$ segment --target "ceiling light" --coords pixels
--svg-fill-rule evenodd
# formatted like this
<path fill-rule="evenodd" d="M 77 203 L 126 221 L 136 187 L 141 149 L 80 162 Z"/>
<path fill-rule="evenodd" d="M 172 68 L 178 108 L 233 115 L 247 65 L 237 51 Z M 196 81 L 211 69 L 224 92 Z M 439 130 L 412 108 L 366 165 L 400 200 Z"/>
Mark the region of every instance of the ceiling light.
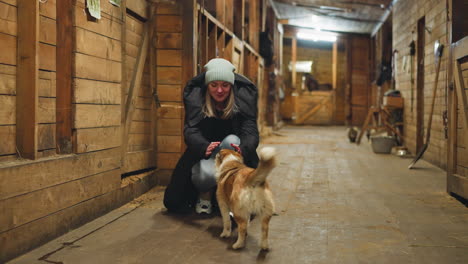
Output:
<path fill-rule="evenodd" d="M 320 41 L 335 42 L 337 38 L 337 35 L 332 33 L 319 31 L 317 30 L 301 30 L 297 32 L 297 38 L 307 40 Z"/>

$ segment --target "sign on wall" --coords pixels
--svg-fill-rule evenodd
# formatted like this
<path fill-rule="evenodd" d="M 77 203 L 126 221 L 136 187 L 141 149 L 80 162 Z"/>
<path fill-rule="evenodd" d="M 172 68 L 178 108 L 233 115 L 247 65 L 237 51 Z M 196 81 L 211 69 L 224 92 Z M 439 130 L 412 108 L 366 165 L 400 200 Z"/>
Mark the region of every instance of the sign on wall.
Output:
<path fill-rule="evenodd" d="M 91 16 L 97 19 L 101 19 L 101 15 L 100 0 L 87 0 L 87 7 L 89 12 Z"/>

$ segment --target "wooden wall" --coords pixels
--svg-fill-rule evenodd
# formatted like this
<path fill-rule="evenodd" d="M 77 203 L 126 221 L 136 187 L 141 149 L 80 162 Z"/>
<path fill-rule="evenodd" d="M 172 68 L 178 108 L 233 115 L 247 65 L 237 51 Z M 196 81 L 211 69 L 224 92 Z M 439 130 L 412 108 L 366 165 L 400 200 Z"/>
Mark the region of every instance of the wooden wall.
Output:
<path fill-rule="evenodd" d="M 398 54 L 396 74 L 396 89 L 401 91 L 405 100 L 404 121 L 405 119 L 404 128 L 405 139 L 407 146 L 412 153 L 416 153 L 416 136 L 418 132 L 416 128 L 417 116 L 416 107 L 412 112 L 410 107 L 411 103 L 411 89 L 415 92 L 417 83 L 411 85 L 411 76 L 409 72 L 402 70 L 403 60 L 404 56 L 409 54 L 409 46 L 412 40 L 417 41 L 417 23 L 420 18 L 425 17 L 426 28 L 425 32 L 424 81 L 424 132 L 427 125 L 432 97 L 435 74 L 434 51 L 434 41 L 439 40 L 442 44 L 447 45 L 447 10 L 446 1 L 435 1 L 423 0 L 419 1 L 403 0 L 397 2 L 394 7 L 393 22 L 393 48 L 398 50 Z M 448 52 L 444 51 L 439 78 L 437 86 L 437 95 L 433 117 L 430 144 L 428 149 L 422 158 L 442 168 L 446 168 L 447 146 L 442 116 L 443 112 L 447 110 L 446 96 L 447 78 L 447 64 Z M 416 74 L 418 65 L 414 60 L 414 74 Z"/>
<path fill-rule="evenodd" d="M 48 5 L 40 5 L 39 12 L 39 39 L 38 48 L 39 74 L 37 126 L 37 148 L 39 157 L 45 157 L 55 154 L 55 99 L 56 95 L 55 91 L 56 69 L 55 59 L 56 39 L 56 23 L 55 0 L 49 1 Z M 16 133 L 16 93 L 17 37 L 17 1 L 0 1 L 0 38 L 0 44 L 2 51 L 0 57 L 0 104 L 2 108 L 0 112 L 0 135 L 7 140 L 0 141 L 0 161 L 15 160 L 17 151 L 15 143 Z"/>
<path fill-rule="evenodd" d="M 17 11 L 16 2 L 9 2 L 0 1 L 0 8 L 5 11 L 0 13 L 0 46 L 9 51 L 10 52 L 0 52 L 0 104 L 2 107 L 0 110 L 0 135 L 4 140 L 0 141 L 0 159 L 3 160 L 14 159 L 16 155 L 16 146 L 15 142 L 16 134 L 16 56 L 17 28 Z"/>
<path fill-rule="evenodd" d="M 75 143 L 76 153 L 84 153 L 119 147 L 121 145 L 120 130 L 122 109 L 121 102 L 121 92 L 120 85 L 122 78 L 121 30 L 123 21 L 120 9 L 109 4 L 102 2 L 102 19 L 97 23 L 89 20 L 84 12 L 85 0 L 77 1 L 75 8 L 74 34 L 76 39 L 74 54 L 75 63 L 73 75 L 74 79 L 74 92 L 73 96 L 74 120 L 73 128 L 75 129 L 76 145 Z M 90 45 L 90 43 L 101 43 L 104 45 Z"/>
<path fill-rule="evenodd" d="M 156 48 L 156 65 L 157 89 L 161 105 L 157 112 L 158 117 L 157 130 L 157 163 L 165 182 L 167 182 L 175 165 L 185 148 L 183 141 L 183 120 L 184 116 L 182 96 L 184 83 L 182 79 L 182 67 L 184 62 L 187 63 L 182 57 L 183 47 L 183 13 L 182 6 L 171 4 L 158 4 L 156 11 L 157 15 L 156 26 L 156 35 L 153 40 L 153 44 Z M 190 23 L 194 21 L 186 21 Z"/>
<path fill-rule="evenodd" d="M 37 91 L 37 113 L 36 122 L 32 124 L 37 130 L 37 152 L 34 160 L 25 159 L 16 150 L 16 113 L 22 113 L 26 110 L 17 106 L 18 96 L 17 56 L 20 52 L 18 36 L 29 32 L 19 32 L 18 10 L 23 10 L 16 0 L 0 0 L 0 83 L 0 216 L 0 262 L 10 259 L 98 216 L 138 196 L 156 184 L 155 170 L 138 175 L 134 183 L 121 180 L 121 175 L 131 170 L 123 162 L 122 144 L 123 114 L 125 110 L 125 88 L 128 84 L 130 70 L 126 72 L 123 62 L 134 65 L 134 55 L 139 49 L 143 21 L 147 21 L 146 4 L 145 0 L 131 1 L 129 8 L 142 21 L 127 20 L 125 9 L 111 5 L 108 1 L 101 1 L 101 20 L 91 19 L 85 11 L 85 0 L 78 0 L 69 5 L 64 12 L 56 12 L 56 0 L 50 0 L 38 4 L 38 65 L 36 69 L 38 73 L 37 87 L 33 85 L 29 88 Z M 133 151 L 151 149 L 152 140 L 148 129 L 154 115 L 148 66 L 143 78 L 143 86 L 135 101 L 136 110 L 135 123 L 128 138 L 128 150 Z M 59 109 L 55 106 L 64 99 L 70 101 L 69 115 L 73 147 L 72 154 L 62 154 L 56 135 Z M 72 40 L 69 47 L 70 76 L 59 74 L 56 62 L 63 59 L 56 56 L 57 48 L 68 45 L 57 41 L 59 36 Z M 69 10 L 70 27 L 62 35 L 58 34 L 57 20 L 67 15 Z M 139 164 L 133 170 L 148 169 L 149 165 L 137 160 L 133 164 Z M 58 91 L 71 90 L 69 98 L 58 98 Z M 71 87 L 58 84 L 58 78 L 68 78 Z M 140 120 L 141 115 L 149 118 Z M 128 36 L 125 42 L 124 34 Z"/>

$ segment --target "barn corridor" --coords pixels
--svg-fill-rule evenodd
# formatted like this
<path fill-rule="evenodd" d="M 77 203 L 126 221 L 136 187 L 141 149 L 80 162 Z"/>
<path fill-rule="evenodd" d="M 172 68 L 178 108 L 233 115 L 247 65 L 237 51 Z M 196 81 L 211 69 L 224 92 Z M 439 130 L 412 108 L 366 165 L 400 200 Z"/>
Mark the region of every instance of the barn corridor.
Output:
<path fill-rule="evenodd" d="M 270 228 L 270 252 L 261 252 L 258 245 L 259 235 L 259 221 L 255 218 L 250 225 L 246 248 L 240 251 L 228 249 L 235 239 L 223 240 L 218 237 L 221 231 L 221 218 L 217 216 L 177 216 L 168 214 L 162 204 L 163 187 L 157 187 L 129 203 L 10 262 L 15 264 L 22 263 L 204 263 L 429 263 L 465 263 L 468 258 L 468 212 L 463 204 L 447 194 L 445 189 L 446 173 L 424 161 L 418 162 L 417 169 L 409 171 L 407 167 L 411 160 L 389 155 L 378 155 L 372 152 L 366 138 L 360 146 L 347 142 L 345 127 L 285 127 L 273 136 L 264 139 L 262 144 L 278 148 L 280 164 L 269 177 L 274 192 L 278 215 L 273 217 Z"/>

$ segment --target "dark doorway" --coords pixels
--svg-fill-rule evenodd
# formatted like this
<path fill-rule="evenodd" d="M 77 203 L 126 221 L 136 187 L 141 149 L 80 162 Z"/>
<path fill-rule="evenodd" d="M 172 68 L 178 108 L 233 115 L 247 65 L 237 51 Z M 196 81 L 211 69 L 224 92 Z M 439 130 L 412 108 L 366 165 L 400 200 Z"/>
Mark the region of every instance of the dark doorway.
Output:
<path fill-rule="evenodd" d="M 418 20 L 417 51 L 417 87 L 417 94 L 416 103 L 417 107 L 416 134 L 416 152 L 418 153 L 423 145 L 424 135 L 424 62 L 425 30 L 425 17 Z"/>

